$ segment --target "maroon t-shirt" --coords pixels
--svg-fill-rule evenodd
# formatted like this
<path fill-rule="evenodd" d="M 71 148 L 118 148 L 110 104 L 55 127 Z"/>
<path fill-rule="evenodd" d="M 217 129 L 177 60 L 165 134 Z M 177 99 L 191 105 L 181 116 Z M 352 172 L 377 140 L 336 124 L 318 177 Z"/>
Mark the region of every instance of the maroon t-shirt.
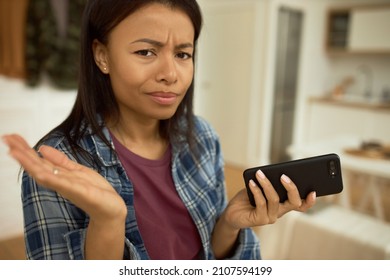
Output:
<path fill-rule="evenodd" d="M 163 157 L 158 160 L 148 160 L 133 153 L 125 147 L 111 134 L 116 151 L 123 166 L 134 187 L 134 204 L 137 222 L 141 235 L 148 253 L 151 259 L 176 260 L 197 259 L 202 249 L 202 245 L 198 231 L 189 213 L 177 192 L 173 182 L 171 170 L 171 148 L 167 149 Z"/>

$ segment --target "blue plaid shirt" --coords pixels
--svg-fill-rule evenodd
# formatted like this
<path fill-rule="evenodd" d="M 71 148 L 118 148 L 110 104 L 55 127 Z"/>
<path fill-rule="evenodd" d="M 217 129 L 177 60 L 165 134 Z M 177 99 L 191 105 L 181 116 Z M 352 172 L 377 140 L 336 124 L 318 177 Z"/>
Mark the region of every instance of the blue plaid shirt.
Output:
<path fill-rule="evenodd" d="M 200 155 L 196 158 L 187 144 L 172 147 L 172 175 L 178 193 L 188 210 L 199 232 L 202 242 L 203 250 L 202 259 L 215 259 L 211 246 L 211 234 L 218 218 L 226 206 L 227 200 L 224 177 L 223 162 L 218 137 L 212 128 L 203 120 L 197 117 L 195 121 L 195 142 Z M 22 188 L 22 196 L 24 216 L 27 259 L 84 259 L 85 255 L 84 247 L 87 227 L 89 219 L 87 214 L 56 193 L 38 185 L 25 171 L 23 175 Z M 103 141 L 88 129 L 88 133 L 81 139 L 80 145 L 92 155 L 97 155 L 100 165 L 97 171 L 110 183 L 125 201 L 128 211 L 126 222 L 125 240 L 125 259 L 149 259 L 137 225 L 133 200 L 134 193 L 133 186 L 117 156 Z M 241 229 L 233 259 L 260 259 L 259 243 L 252 229 Z M 68 155 L 74 161 L 69 144 L 62 135 L 53 135 L 45 144 L 52 146 Z M 113 144 L 108 131 L 105 126 L 102 131 L 106 137 Z M 79 163 L 89 166 L 86 162 Z"/>

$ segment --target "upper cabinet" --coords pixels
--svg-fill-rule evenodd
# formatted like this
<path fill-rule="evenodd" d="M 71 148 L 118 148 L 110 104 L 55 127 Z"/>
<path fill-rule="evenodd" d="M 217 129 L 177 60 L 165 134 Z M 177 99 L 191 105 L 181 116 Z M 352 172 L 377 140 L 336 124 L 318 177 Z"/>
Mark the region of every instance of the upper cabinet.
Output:
<path fill-rule="evenodd" d="M 351 53 L 384 54 L 390 54 L 390 5 L 379 5 L 375 6 L 361 6 L 346 8 L 339 8 L 329 10 L 327 18 L 328 22 L 327 27 L 326 48 L 329 53 Z"/>

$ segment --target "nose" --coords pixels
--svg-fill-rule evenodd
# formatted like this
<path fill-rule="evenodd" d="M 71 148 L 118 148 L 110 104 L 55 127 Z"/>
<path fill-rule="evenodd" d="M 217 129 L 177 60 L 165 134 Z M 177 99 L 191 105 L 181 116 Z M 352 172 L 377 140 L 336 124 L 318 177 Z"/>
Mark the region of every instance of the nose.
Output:
<path fill-rule="evenodd" d="M 175 57 L 174 57 L 170 55 L 160 56 L 159 68 L 158 71 L 156 78 L 158 82 L 162 82 L 167 84 L 171 84 L 176 83 L 177 79 L 177 70 L 175 62 Z"/>

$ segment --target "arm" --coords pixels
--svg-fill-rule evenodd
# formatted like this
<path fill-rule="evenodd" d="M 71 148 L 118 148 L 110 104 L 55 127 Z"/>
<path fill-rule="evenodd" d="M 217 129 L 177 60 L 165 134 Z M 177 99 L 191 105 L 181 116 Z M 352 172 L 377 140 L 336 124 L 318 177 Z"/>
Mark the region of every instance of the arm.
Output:
<path fill-rule="evenodd" d="M 89 259 L 123 259 L 125 227 L 125 220 L 127 213 L 126 205 L 123 200 L 106 180 L 93 170 L 78 164 L 70 160 L 62 153 L 51 147 L 44 146 L 40 149 L 41 157 L 32 149 L 28 145 L 23 138 L 17 135 L 9 135 L 3 137 L 4 142 L 10 147 L 9 154 L 18 161 L 34 180 L 38 184 L 58 193 L 61 197 L 66 198 L 89 215 L 90 219 L 86 234 L 85 247 L 85 257 Z M 59 171 L 54 172 L 55 169 Z"/>
<path fill-rule="evenodd" d="M 124 238 L 125 234 L 125 218 L 119 217 L 120 218 L 110 221 L 90 220 L 87 231 L 85 250 L 86 252 L 86 259 L 93 259 L 98 260 L 109 259 L 118 260 L 123 259 L 124 251 L 124 246 L 125 242 Z"/>

